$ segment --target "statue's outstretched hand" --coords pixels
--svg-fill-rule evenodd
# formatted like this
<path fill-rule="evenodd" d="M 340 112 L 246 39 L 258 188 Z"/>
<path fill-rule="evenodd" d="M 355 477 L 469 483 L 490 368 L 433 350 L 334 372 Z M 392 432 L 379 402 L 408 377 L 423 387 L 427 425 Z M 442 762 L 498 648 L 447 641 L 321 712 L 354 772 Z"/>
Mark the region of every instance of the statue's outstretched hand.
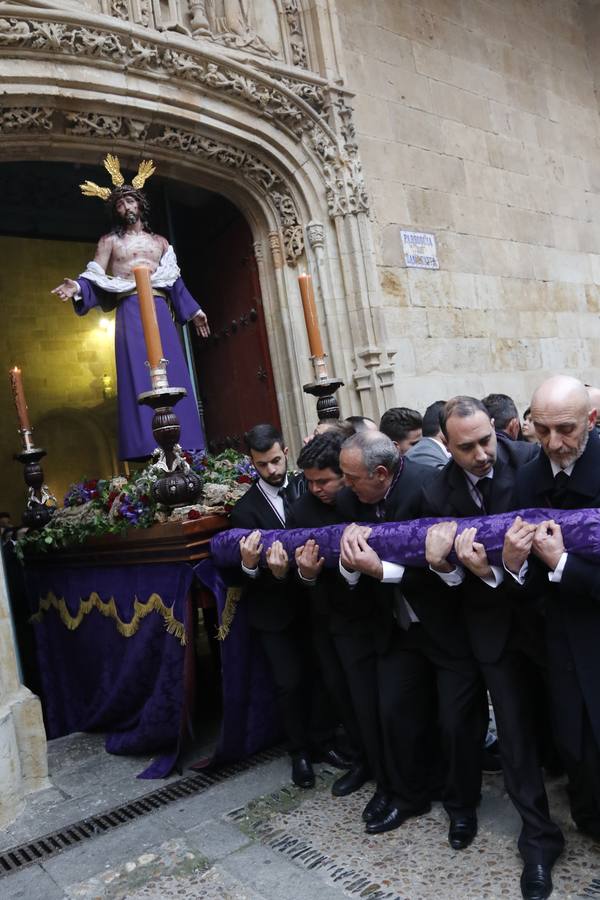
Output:
<path fill-rule="evenodd" d="M 62 301 L 66 301 L 70 299 L 78 293 L 80 289 L 78 282 L 72 279 L 65 278 L 61 284 L 50 292 L 56 294 Z"/>
<path fill-rule="evenodd" d="M 210 335 L 210 330 L 206 314 L 201 310 L 193 317 L 192 322 L 198 336 L 206 338 Z"/>

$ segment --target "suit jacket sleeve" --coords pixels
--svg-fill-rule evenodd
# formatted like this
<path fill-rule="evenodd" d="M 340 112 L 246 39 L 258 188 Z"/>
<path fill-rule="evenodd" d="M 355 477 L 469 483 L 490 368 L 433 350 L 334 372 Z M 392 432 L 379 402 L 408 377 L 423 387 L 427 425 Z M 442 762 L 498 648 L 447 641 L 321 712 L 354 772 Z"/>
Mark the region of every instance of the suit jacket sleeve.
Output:
<path fill-rule="evenodd" d="M 572 553 L 569 553 L 559 586 L 561 592 L 574 593 L 584 593 L 593 595 L 596 598 L 600 597 L 600 566 L 589 561 L 583 559 Z"/>

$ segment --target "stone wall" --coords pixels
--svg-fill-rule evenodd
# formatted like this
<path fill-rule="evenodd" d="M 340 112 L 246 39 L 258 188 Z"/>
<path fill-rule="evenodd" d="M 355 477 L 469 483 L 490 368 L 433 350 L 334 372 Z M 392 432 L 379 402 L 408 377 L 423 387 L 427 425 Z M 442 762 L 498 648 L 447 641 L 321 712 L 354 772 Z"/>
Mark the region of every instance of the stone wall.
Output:
<path fill-rule="evenodd" d="M 600 245 L 597 227 L 600 214 L 599 115 L 579 7 L 575 0 L 498 0 L 492 3 L 481 0 L 338 0 L 348 86 L 356 92 L 354 104 L 360 151 L 372 203 L 385 332 L 397 352 L 397 402 L 422 408 L 433 400 L 462 391 L 481 396 L 490 391 L 508 391 L 524 408 L 533 388 L 546 371 L 565 371 L 599 384 Z M 437 240 L 439 272 L 405 268 L 400 228 L 433 232 Z"/>
<path fill-rule="evenodd" d="M 0 354 L 5 363 L 6 377 L 0 396 L 0 415 L 6 424 L 0 437 L 0 507 L 9 511 L 18 522 L 27 495 L 20 464 L 13 461 L 13 454 L 20 448 L 16 417 L 9 386 L 8 369 L 15 364 L 21 367 L 35 440 L 49 452 L 43 464 L 47 483 L 61 501 L 67 484 L 79 476 L 111 475 L 116 465 L 116 413 L 113 401 L 105 402 L 103 395 L 103 374 L 108 374 L 114 392 L 116 385 L 112 321 L 107 330 L 100 327 L 101 318 L 112 320 L 115 314 L 101 315 L 93 310 L 85 317 L 76 317 L 70 304 L 64 304 L 49 293 L 66 275 L 77 276 L 93 256 L 93 244 L 1 237 L 0 252 L 3 262 L 0 272 L 0 292 L 3 308 L 3 326 L 0 336 Z"/>

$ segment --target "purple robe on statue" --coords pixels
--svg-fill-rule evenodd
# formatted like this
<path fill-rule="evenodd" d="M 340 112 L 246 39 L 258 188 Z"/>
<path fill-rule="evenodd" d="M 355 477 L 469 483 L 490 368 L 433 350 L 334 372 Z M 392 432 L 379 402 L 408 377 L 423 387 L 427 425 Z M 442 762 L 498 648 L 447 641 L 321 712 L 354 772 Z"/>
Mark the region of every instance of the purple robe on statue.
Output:
<path fill-rule="evenodd" d="M 151 389 L 149 369 L 146 363 L 147 355 L 137 294 L 133 293 L 118 303 L 116 312 L 115 345 L 119 425 L 119 458 L 125 460 L 149 456 L 156 447 L 151 427 L 153 412 L 150 407 L 137 404 L 138 395 Z M 164 355 L 169 362 L 167 372 L 170 386 L 186 388 L 187 396 L 177 403 L 175 410 L 181 425 L 180 445 L 185 449 L 204 449 L 205 440 L 181 343 L 167 302 L 164 297 L 154 296 Z M 181 325 L 190 320 L 200 309 L 180 277 L 171 286 L 160 290 L 168 294 L 177 320 Z M 83 316 L 93 307 L 105 305 L 111 295 L 86 278 L 78 276 L 82 297 L 74 302 L 75 313 Z"/>

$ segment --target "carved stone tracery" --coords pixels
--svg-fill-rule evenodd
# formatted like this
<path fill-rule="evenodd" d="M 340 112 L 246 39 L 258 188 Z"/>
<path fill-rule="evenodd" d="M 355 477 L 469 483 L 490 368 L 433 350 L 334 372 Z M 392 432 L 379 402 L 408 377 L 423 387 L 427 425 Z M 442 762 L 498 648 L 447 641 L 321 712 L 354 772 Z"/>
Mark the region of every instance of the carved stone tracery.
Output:
<path fill-rule="evenodd" d="M 233 171 L 271 200 L 280 224 L 286 262 L 293 266 L 304 250 L 303 229 L 295 203 L 283 178 L 265 162 L 244 149 L 204 135 L 168 125 L 104 113 L 75 111 L 59 113 L 56 109 L 45 107 L 0 109 L 0 134 L 8 135 L 34 131 L 52 131 L 57 134 L 83 136 L 101 139 L 141 142 L 147 147 L 158 147 L 198 158 L 218 169 Z"/>

